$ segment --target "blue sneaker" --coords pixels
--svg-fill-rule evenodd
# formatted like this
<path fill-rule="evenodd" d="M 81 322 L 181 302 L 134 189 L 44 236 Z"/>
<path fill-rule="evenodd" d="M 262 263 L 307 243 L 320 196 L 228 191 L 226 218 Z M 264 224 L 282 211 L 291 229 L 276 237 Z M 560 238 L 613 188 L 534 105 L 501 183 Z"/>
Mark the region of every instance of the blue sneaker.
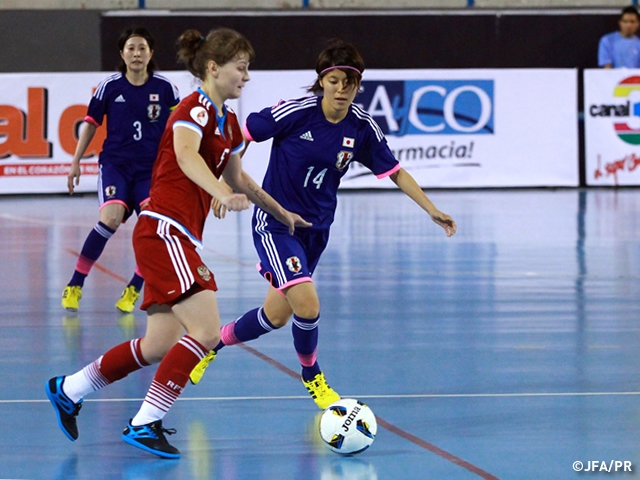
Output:
<path fill-rule="evenodd" d="M 75 441 L 79 437 L 76 419 L 82 405 L 82 399 L 77 403 L 72 402 L 65 394 L 62 387 L 65 378 L 64 376 L 52 377 L 46 384 L 45 389 L 48 397 L 56 413 L 59 426 L 63 432 L 71 441 Z"/>
<path fill-rule="evenodd" d="M 176 429 L 165 429 L 162 425 L 162 419 L 148 424 L 140 426 L 132 426 L 130 420 L 122 435 L 122 439 L 127 443 L 141 449 L 164 458 L 173 459 L 178 459 L 181 455 L 179 450 L 168 443 L 164 433 L 171 435 L 176 433 Z"/>

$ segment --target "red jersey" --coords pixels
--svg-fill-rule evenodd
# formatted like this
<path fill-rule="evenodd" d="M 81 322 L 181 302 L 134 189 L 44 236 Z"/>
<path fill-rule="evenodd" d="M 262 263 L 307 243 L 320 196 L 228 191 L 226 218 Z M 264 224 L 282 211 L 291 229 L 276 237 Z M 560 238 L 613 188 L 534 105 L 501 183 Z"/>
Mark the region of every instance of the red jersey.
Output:
<path fill-rule="evenodd" d="M 163 215 L 185 227 L 197 240 L 201 241 L 205 221 L 211 207 L 212 196 L 188 178 L 182 171 L 178 165 L 174 148 L 173 131 L 177 126 L 186 127 L 198 133 L 201 137 L 199 153 L 217 178 L 222 174 L 231 154 L 238 153 L 244 148 L 244 139 L 235 113 L 224 105 L 222 112 L 218 112 L 214 104 L 202 90 L 198 89 L 181 101 L 169 118 L 161 140 L 157 158 L 153 170 L 148 211 Z"/>

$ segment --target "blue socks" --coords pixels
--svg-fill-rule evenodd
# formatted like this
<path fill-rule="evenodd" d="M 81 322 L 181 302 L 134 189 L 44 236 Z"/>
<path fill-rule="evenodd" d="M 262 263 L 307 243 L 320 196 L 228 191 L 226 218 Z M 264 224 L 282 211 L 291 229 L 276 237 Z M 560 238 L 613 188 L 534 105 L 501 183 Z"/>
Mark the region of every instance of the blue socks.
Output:
<path fill-rule="evenodd" d="M 302 376 L 304 381 L 309 381 L 321 372 L 316 359 L 317 353 L 319 316 L 313 319 L 305 319 L 293 314 L 292 332 L 294 344 L 302 369 Z M 262 308 L 256 308 L 246 313 L 234 322 L 224 325 L 221 329 L 221 341 L 213 350 L 217 352 L 226 345 L 233 345 L 254 340 L 276 328 L 268 319 Z"/>
<path fill-rule="evenodd" d="M 144 280 L 141 276 L 136 273 L 135 272 L 128 285 L 128 286 L 132 286 L 137 290 L 135 291 L 139 292 L 142 290 L 142 285 L 143 287 Z"/>
<path fill-rule="evenodd" d="M 214 349 L 216 352 L 226 345 L 232 345 L 247 342 L 258 338 L 276 328 L 268 319 L 262 308 L 256 308 L 246 313 L 234 322 L 224 325 L 221 329 L 221 341 Z"/>
<path fill-rule="evenodd" d="M 83 286 L 85 279 L 89 273 L 93 265 L 101 255 L 107 242 L 115 232 L 102 222 L 98 222 L 91 231 L 87 237 L 84 244 L 80 255 L 78 259 L 74 273 L 68 285 L 71 286 Z"/>
<path fill-rule="evenodd" d="M 293 318 L 292 329 L 294 344 L 302 369 L 302 376 L 304 381 L 308 381 L 320 373 L 320 369 L 317 360 L 318 330 L 319 316 L 313 319 L 304 319 L 294 314 Z"/>

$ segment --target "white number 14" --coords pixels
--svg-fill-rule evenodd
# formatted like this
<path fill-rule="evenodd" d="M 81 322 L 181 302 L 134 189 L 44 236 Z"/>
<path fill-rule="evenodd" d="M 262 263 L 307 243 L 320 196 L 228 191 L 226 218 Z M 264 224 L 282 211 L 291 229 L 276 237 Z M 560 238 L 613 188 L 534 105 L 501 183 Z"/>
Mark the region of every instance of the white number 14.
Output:
<path fill-rule="evenodd" d="M 312 183 L 316 184 L 316 189 L 319 189 L 322 183 L 327 170 L 327 168 L 325 168 L 319 172 L 312 180 Z M 304 188 L 306 188 L 308 184 L 310 178 L 314 169 L 314 167 L 313 166 L 308 168 L 308 172 L 305 179 L 304 184 Z"/>

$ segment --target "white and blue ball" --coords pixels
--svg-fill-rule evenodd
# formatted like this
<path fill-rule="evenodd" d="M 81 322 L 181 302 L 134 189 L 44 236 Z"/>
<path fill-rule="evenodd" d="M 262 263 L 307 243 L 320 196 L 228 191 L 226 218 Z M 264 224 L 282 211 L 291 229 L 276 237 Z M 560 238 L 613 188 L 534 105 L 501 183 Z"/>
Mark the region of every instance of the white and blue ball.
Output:
<path fill-rule="evenodd" d="M 353 455 L 363 452 L 373 443 L 377 430 L 377 422 L 374 414 L 368 406 L 355 399 L 344 398 L 332 404 L 325 410 L 320 419 L 319 426 L 320 436 L 329 449 L 336 453 L 346 455 Z"/>

